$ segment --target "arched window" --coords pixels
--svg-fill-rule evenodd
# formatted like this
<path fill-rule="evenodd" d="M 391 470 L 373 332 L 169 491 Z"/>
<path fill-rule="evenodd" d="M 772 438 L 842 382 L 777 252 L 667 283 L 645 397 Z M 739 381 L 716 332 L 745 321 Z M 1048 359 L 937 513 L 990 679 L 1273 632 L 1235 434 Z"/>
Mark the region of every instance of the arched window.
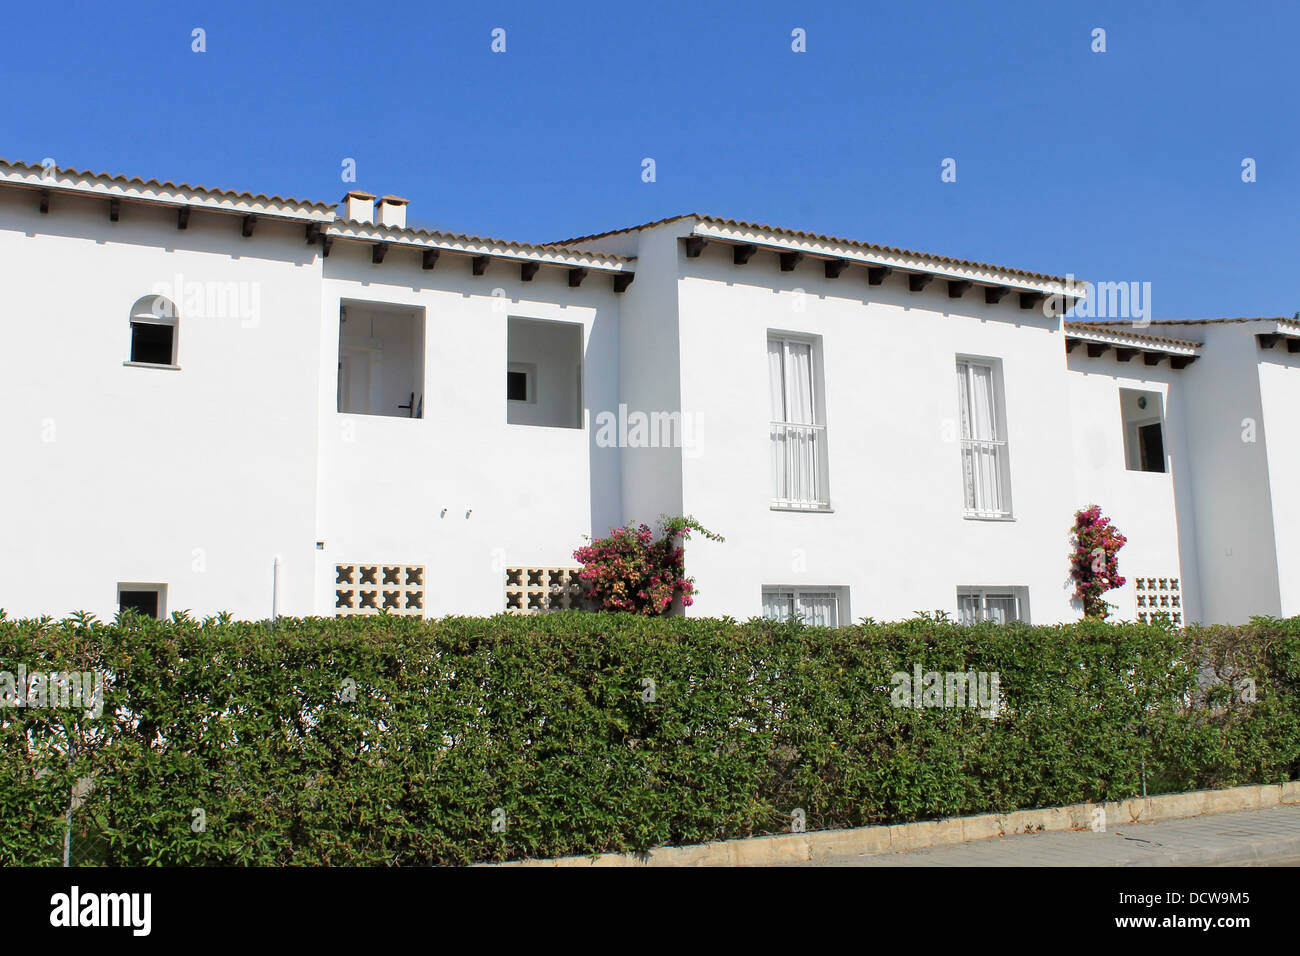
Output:
<path fill-rule="evenodd" d="M 148 295 L 137 300 L 130 312 L 131 340 L 130 358 L 127 364 L 177 367 L 178 329 L 178 317 L 176 307 L 170 299 L 160 295 Z"/>

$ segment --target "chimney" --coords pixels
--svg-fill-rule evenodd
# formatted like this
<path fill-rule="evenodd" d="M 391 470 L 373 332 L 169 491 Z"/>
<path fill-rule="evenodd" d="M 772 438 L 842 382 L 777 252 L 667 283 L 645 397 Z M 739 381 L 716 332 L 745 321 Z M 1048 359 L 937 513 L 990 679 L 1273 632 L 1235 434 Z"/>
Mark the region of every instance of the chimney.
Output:
<path fill-rule="evenodd" d="M 368 223 L 372 222 L 374 218 L 374 207 L 375 195 L 362 191 L 354 190 L 347 193 L 342 201 L 344 216 L 348 219 L 354 221 Z"/>
<path fill-rule="evenodd" d="M 408 200 L 392 195 L 385 195 L 380 199 L 377 211 L 377 222 L 382 225 L 397 228 L 406 228 L 406 209 Z"/>

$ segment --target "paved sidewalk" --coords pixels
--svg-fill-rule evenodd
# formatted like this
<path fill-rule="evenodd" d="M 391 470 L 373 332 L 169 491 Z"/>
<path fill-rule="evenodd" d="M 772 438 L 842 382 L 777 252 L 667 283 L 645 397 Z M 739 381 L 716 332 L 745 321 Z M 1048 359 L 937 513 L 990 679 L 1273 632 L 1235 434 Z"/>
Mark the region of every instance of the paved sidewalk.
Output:
<path fill-rule="evenodd" d="M 1300 804 L 1145 823 L 1131 823 L 1108 827 L 1106 832 L 1064 831 L 998 837 L 955 845 L 873 855 L 833 857 L 827 860 L 796 864 L 806 866 L 1032 866 L 1159 866 L 1296 865 L 1300 860 Z"/>

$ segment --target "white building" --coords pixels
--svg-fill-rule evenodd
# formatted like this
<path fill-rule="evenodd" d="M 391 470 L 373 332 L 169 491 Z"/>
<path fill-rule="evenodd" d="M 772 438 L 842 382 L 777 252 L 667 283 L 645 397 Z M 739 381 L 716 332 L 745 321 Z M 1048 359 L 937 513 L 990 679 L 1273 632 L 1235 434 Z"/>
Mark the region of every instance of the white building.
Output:
<path fill-rule="evenodd" d="M 896 619 L 924 609 L 1054 622 L 1079 618 L 1068 575 L 1068 532 L 1075 511 L 1096 502 L 1130 540 L 1119 562 L 1130 583 L 1108 595 L 1121 619 L 1163 611 L 1181 620 L 1241 621 L 1253 614 L 1300 615 L 1300 322 L 1281 318 L 1152 323 L 1149 328 L 1061 319 L 1080 291 L 1063 278 L 694 214 L 562 243 L 536 245 L 407 228 L 405 200 L 352 191 L 340 206 L 0 161 L 0 259 L 4 272 L 3 552 L 0 556 L 0 605 L 12 616 L 113 613 L 119 605 L 251 617 L 393 611 L 434 616 L 566 604 L 573 549 L 620 523 L 690 513 L 727 541 L 691 543 L 686 562 L 701 591 L 692 615 L 800 614 L 812 620 Z"/>

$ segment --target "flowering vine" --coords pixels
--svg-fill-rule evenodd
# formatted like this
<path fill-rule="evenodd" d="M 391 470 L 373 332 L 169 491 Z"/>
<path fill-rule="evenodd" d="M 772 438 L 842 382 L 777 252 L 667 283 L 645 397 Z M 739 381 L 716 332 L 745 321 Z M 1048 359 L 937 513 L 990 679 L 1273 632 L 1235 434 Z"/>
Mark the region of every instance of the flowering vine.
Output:
<path fill-rule="evenodd" d="M 1127 540 L 1102 513 L 1098 505 L 1091 505 L 1086 509 L 1076 512 L 1072 530 L 1073 550 L 1070 556 L 1071 577 L 1075 584 L 1074 597 L 1082 602 L 1085 617 L 1104 620 L 1113 606 L 1101 598 L 1106 591 L 1124 586 L 1126 579 L 1118 574 L 1118 552 L 1125 544 Z"/>
<path fill-rule="evenodd" d="M 657 539 L 649 526 L 628 524 L 612 530 L 606 538 L 592 540 L 572 554 L 583 566 L 578 576 L 596 610 L 623 611 L 650 616 L 663 615 L 679 595 L 683 606 L 691 605 L 696 591 L 693 578 L 684 576 L 684 542 L 694 531 L 711 540 L 722 541 L 722 537 L 704 528 L 693 518 L 660 516 L 660 535 Z"/>

